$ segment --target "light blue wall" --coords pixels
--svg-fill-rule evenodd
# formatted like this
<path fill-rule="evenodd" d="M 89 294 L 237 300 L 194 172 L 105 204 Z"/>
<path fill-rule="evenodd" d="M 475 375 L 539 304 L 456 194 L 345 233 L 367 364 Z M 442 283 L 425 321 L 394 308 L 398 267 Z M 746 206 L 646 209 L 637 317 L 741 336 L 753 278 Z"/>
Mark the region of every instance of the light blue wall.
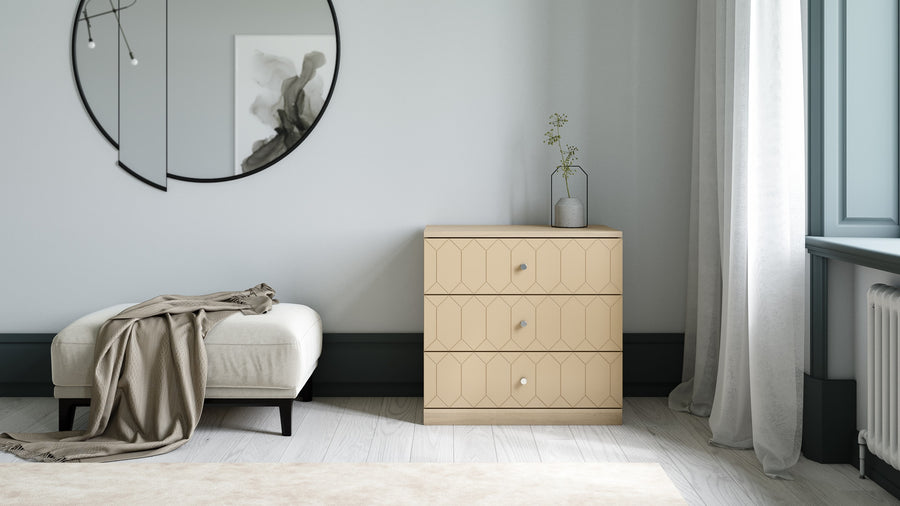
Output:
<path fill-rule="evenodd" d="M 851 218 L 890 218 L 895 225 L 898 221 L 898 69 L 898 8 L 896 0 L 853 0 L 846 5 L 846 54 L 850 56 L 846 60 L 846 163 L 848 168 L 846 180 L 846 217 Z"/>
<path fill-rule="evenodd" d="M 898 23 L 897 3 L 893 0 L 825 1 L 825 137 L 824 141 L 825 189 L 825 235 L 900 237 L 898 166 Z"/>
<path fill-rule="evenodd" d="M 591 222 L 607 224 L 625 231 L 625 331 L 630 332 L 679 332 L 683 330 L 691 142 L 695 1 L 691 0 L 470 0 L 447 2 L 342 0 L 335 2 L 342 35 L 342 64 L 337 88 L 326 115 L 305 143 L 279 164 L 252 177 L 227 183 L 197 184 L 170 181 L 168 193 L 151 189 L 115 167 L 116 153 L 97 132 L 80 104 L 71 74 L 68 45 L 76 0 L 0 2 L 0 98 L 3 177 L 0 186 L 0 287 L 0 332 L 53 332 L 87 312 L 116 303 L 142 300 L 161 293 L 197 293 L 247 287 L 263 281 L 273 284 L 282 300 L 307 303 L 321 312 L 329 332 L 414 332 L 422 329 L 422 229 L 426 224 L 548 223 L 550 150 L 540 143 L 551 111 L 569 113 L 566 141 L 580 146 L 581 161 L 591 174 Z"/>

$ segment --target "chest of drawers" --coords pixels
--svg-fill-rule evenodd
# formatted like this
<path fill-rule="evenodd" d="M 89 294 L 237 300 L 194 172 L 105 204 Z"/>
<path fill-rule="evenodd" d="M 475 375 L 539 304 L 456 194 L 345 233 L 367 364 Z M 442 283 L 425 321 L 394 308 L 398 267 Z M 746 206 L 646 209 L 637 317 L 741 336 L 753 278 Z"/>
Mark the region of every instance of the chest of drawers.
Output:
<path fill-rule="evenodd" d="M 537 226 L 428 226 L 424 233 L 424 424 L 622 424 L 622 232 L 602 226 L 572 229 Z"/>

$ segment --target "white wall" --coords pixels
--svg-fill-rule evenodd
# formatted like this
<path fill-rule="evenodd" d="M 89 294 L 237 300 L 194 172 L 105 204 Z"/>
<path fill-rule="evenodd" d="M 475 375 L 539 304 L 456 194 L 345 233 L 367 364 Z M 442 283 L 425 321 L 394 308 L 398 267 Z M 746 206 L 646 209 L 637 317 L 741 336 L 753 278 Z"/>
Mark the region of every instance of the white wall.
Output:
<path fill-rule="evenodd" d="M 853 289 L 854 297 L 853 306 L 855 315 L 854 320 L 854 365 L 857 390 L 857 428 L 863 429 L 866 419 L 868 382 L 866 377 L 867 371 L 867 356 L 866 351 L 867 329 L 867 303 L 866 292 L 872 284 L 883 283 L 900 288 L 900 275 L 890 273 L 864 267 L 854 266 L 855 275 Z"/>
<path fill-rule="evenodd" d="M 828 260 L 828 374 L 830 379 L 855 379 L 857 394 L 857 429 L 864 428 L 866 421 L 867 399 L 867 360 L 866 351 L 867 329 L 867 291 L 872 284 L 881 283 L 900 288 L 900 275 L 838 261 Z"/>
<path fill-rule="evenodd" d="M 421 331 L 421 229 L 428 223 L 547 223 L 549 149 L 540 143 L 550 111 L 567 112 L 571 120 L 563 140 L 580 146 L 583 164 L 591 173 L 591 220 L 625 230 L 625 330 L 629 332 L 682 332 L 690 164 L 695 0 L 513 0 L 425 2 L 414 0 L 335 0 L 342 41 L 342 65 L 332 103 L 313 134 L 283 162 L 252 177 L 227 183 L 195 184 L 170 180 L 168 193 L 152 189 L 115 167 L 116 154 L 87 118 L 75 90 L 69 60 L 69 36 L 76 0 L 0 2 L 0 151 L 3 155 L 0 203 L 2 238 L 0 250 L 0 332 L 54 332 L 78 316 L 113 303 L 142 300 L 161 293 L 195 293 L 243 288 L 265 280 L 277 289 L 282 300 L 304 302 L 321 311 L 328 332 Z"/>

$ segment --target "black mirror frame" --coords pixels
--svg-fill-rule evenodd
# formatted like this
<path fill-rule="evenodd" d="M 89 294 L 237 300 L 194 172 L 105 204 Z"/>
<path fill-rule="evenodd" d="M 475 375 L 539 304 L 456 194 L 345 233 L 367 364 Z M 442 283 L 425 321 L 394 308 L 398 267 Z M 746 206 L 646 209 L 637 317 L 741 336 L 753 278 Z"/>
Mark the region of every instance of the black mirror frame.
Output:
<path fill-rule="evenodd" d="M 237 180 L 260 172 L 278 163 L 302 144 L 317 125 L 327 109 L 333 95 L 337 83 L 340 66 L 341 53 L 340 32 L 335 9 L 332 0 L 325 0 L 328 5 L 334 26 L 335 38 L 335 64 L 334 75 L 327 95 L 320 112 L 310 126 L 298 141 L 277 158 L 262 166 L 246 173 L 217 178 L 196 178 L 179 175 L 169 172 L 167 167 L 166 177 L 182 181 L 202 183 L 211 183 Z M 79 16 L 87 0 L 79 0 L 72 26 L 70 49 L 70 56 L 74 81 L 81 101 L 92 122 L 108 142 L 118 151 L 119 145 L 102 126 L 88 103 L 79 76 L 76 57 L 76 47 Z M 118 166 L 139 180 L 159 190 L 166 191 L 167 188 L 144 178 L 121 162 L 117 161 Z"/>

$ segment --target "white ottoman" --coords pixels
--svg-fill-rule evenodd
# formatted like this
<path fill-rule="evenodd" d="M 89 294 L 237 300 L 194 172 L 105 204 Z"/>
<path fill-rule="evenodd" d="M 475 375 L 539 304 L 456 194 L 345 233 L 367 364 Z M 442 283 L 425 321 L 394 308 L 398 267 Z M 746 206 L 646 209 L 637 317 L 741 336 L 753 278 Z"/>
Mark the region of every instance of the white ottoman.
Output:
<path fill-rule="evenodd" d="M 322 324 L 320 316 L 309 307 L 296 304 L 278 303 L 268 313 L 261 315 L 233 314 L 215 326 L 204 339 L 208 362 L 206 404 L 220 404 L 278 406 L 281 413 L 282 433 L 288 437 L 291 433 L 292 401 L 300 395 L 301 400 L 311 400 L 312 386 L 310 379 L 322 351 Z M 75 321 L 55 336 L 51 348 L 52 377 L 55 397 L 59 400 L 60 430 L 71 430 L 77 406 L 89 405 L 93 371 L 94 345 L 99 329 L 105 321 L 133 304 L 122 304 L 91 313 Z"/>

